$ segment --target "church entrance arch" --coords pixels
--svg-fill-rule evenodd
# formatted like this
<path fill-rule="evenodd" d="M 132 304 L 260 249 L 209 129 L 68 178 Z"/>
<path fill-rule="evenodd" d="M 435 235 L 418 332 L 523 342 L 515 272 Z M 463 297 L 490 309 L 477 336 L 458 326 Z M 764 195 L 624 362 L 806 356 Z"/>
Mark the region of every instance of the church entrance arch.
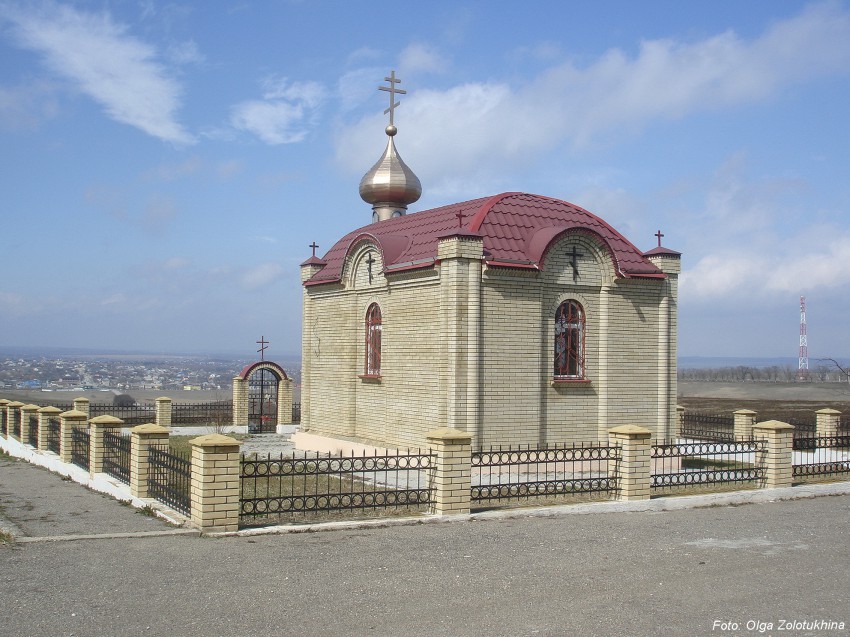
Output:
<path fill-rule="evenodd" d="M 246 405 L 248 432 L 253 433 L 274 433 L 277 429 L 277 425 L 291 422 L 291 418 L 281 417 L 281 410 L 286 408 L 287 403 L 291 411 L 291 397 L 281 395 L 280 391 L 282 386 L 288 387 L 290 382 L 283 368 L 270 361 L 260 361 L 244 368 L 237 379 L 241 380 Z"/>

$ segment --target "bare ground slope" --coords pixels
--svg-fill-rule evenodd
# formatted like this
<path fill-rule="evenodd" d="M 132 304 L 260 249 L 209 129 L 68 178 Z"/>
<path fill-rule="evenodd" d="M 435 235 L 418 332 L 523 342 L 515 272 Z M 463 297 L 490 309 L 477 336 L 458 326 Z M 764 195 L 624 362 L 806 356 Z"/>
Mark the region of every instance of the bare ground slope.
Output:
<path fill-rule="evenodd" d="M 838 383 L 778 383 L 678 381 L 679 404 L 690 410 L 729 413 L 738 409 L 750 409 L 758 412 L 758 420 L 778 419 L 785 420 L 791 417 L 801 418 L 814 421 L 814 411 L 825 408 L 837 409 L 850 417 L 850 385 Z"/>

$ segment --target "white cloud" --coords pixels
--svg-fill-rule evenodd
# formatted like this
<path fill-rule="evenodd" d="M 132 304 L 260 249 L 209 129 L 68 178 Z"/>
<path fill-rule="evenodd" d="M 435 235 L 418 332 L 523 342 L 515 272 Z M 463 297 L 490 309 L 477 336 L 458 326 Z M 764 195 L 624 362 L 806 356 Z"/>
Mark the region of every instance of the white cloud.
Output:
<path fill-rule="evenodd" d="M 338 80 L 337 89 L 343 111 L 348 111 L 364 103 L 373 98 L 379 84 L 375 81 L 387 71 L 376 67 L 364 67 L 347 72 Z"/>
<path fill-rule="evenodd" d="M 89 13 L 46 1 L 35 8 L 28 5 L 24 8 L 5 5 L 0 6 L 0 17 L 12 22 L 14 36 L 21 47 L 40 53 L 50 69 L 101 105 L 110 118 L 137 128 L 162 140 L 180 144 L 193 143 L 193 138 L 177 121 L 175 115 L 180 106 L 181 87 L 167 72 L 164 66 L 156 61 L 157 53 L 154 47 L 127 33 L 127 26 L 115 23 L 107 13 Z"/>
<path fill-rule="evenodd" d="M 442 73 L 447 70 L 448 60 L 434 47 L 421 43 L 414 43 L 405 48 L 401 53 L 399 57 L 399 68 L 402 73 Z"/>
<path fill-rule="evenodd" d="M 737 299 L 763 299 L 778 295 L 803 294 L 819 290 L 833 290 L 837 288 L 850 288 L 850 269 L 846 265 L 850 260 L 850 234 L 830 240 L 826 238 L 807 252 L 803 252 L 791 242 L 777 246 L 771 252 L 759 253 L 743 249 L 735 251 L 724 250 L 701 258 L 694 267 L 683 272 L 680 281 L 681 296 L 684 301 L 726 301 Z"/>
<path fill-rule="evenodd" d="M 285 272 L 282 266 L 277 263 L 265 263 L 244 273 L 241 279 L 242 286 L 248 289 L 256 289 L 270 284 L 284 276 Z"/>
<path fill-rule="evenodd" d="M 200 64 L 204 62 L 206 58 L 200 51 L 196 42 L 191 40 L 170 45 L 166 52 L 169 59 L 176 64 L 184 65 L 191 64 Z"/>
<path fill-rule="evenodd" d="M 759 37 L 747 40 L 730 31 L 695 42 L 683 42 L 670 39 L 643 41 L 634 57 L 614 48 L 583 68 L 568 60 L 552 66 L 522 86 L 503 81 L 469 83 L 442 90 L 415 90 L 404 99 L 398 117 L 400 152 L 424 182 L 432 184 L 444 175 L 459 176 L 471 171 L 511 170 L 558 146 L 587 147 L 591 142 L 633 132 L 654 121 L 680 118 L 692 113 L 736 106 L 768 98 L 786 86 L 826 74 L 845 73 L 850 66 L 850 16 L 840 4 L 828 3 L 805 8 L 799 15 L 772 25 Z M 337 161 L 355 172 L 372 163 L 380 152 L 374 134 L 385 126 L 385 117 L 378 112 L 341 131 L 337 141 Z"/>
<path fill-rule="evenodd" d="M 50 119 L 56 116 L 58 112 L 58 105 L 55 97 L 56 87 L 46 82 L 37 82 L 32 84 L 13 87 L 0 87 L 0 128 L 12 131 L 31 131 L 37 129 L 43 121 Z"/>
<path fill-rule="evenodd" d="M 268 144 L 273 145 L 299 142 L 304 139 L 313 125 L 316 113 L 326 94 L 324 87 L 316 82 L 289 83 L 285 78 L 270 77 L 262 83 L 264 91 L 262 100 L 252 100 L 239 103 L 232 108 L 231 117 L 231 124 L 234 128 L 252 133 Z"/>

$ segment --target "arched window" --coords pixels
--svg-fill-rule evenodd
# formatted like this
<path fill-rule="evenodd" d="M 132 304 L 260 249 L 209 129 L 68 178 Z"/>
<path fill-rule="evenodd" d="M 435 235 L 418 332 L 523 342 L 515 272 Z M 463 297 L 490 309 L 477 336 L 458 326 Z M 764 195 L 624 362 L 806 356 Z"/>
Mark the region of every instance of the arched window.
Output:
<path fill-rule="evenodd" d="M 377 376 L 381 374 L 381 342 L 382 320 L 380 307 L 375 302 L 369 306 L 366 313 L 365 374 L 369 376 Z"/>
<path fill-rule="evenodd" d="M 584 379 L 584 313 L 581 305 L 574 301 L 566 301 L 561 303 L 556 312 L 555 319 L 554 350 L 554 377 L 564 379 Z"/>

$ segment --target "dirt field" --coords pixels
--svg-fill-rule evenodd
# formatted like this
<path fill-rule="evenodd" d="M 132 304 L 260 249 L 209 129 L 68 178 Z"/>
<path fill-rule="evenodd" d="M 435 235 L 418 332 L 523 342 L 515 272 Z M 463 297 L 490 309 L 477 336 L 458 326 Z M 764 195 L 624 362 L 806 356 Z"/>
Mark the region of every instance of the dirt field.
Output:
<path fill-rule="evenodd" d="M 814 411 L 825 408 L 836 409 L 850 417 L 850 385 L 835 383 L 743 383 L 678 381 L 679 404 L 690 410 L 727 414 L 739 409 L 750 409 L 758 413 L 758 420 L 786 420 L 791 417 L 814 421 Z"/>

